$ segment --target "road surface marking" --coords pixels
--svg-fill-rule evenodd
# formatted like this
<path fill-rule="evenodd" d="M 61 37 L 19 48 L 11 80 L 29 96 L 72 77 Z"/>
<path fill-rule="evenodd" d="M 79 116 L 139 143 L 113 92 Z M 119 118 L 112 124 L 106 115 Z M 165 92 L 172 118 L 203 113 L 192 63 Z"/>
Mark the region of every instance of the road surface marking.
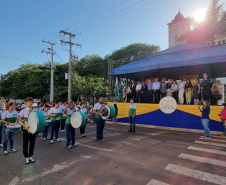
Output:
<path fill-rule="evenodd" d="M 214 139 L 211 138 L 211 139 L 206 138 L 202 136 L 198 139 L 207 140 L 214 141 L 225 142 L 226 142 L 226 140 Z"/>
<path fill-rule="evenodd" d="M 222 147 L 226 147 L 226 144 L 214 143 L 210 142 L 196 141 L 194 143 L 207 145 L 216 146 Z"/>
<path fill-rule="evenodd" d="M 226 185 L 226 177 L 213 174 L 204 172 L 198 170 L 190 169 L 186 167 L 176 165 L 172 164 L 169 164 L 165 169 L 165 170 L 173 172 L 180 174 L 197 179 L 204 181 L 213 183 L 221 185 Z"/>
<path fill-rule="evenodd" d="M 206 163 L 219 166 L 226 167 L 226 162 L 224 161 L 213 159 L 208 158 L 204 157 L 198 157 L 200 156 L 191 155 L 182 153 L 177 157 L 185 159 L 190 159 L 190 160 L 199 162 Z"/>
<path fill-rule="evenodd" d="M 146 185 L 168 185 L 170 184 L 164 183 L 153 179 Z"/>
<path fill-rule="evenodd" d="M 187 149 L 193 150 L 206 152 L 211 153 L 223 155 L 226 155 L 226 152 L 223 151 L 210 149 L 197 147 L 193 146 L 189 146 Z"/>

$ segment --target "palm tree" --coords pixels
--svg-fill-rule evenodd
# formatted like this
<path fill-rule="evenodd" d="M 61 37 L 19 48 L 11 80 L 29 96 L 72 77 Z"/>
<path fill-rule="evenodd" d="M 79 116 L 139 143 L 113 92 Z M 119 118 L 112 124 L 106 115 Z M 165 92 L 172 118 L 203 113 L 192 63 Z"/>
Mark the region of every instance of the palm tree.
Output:
<path fill-rule="evenodd" d="M 206 16 L 205 21 L 201 22 L 202 23 L 194 22 L 196 21 L 192 18 L 193 25 L 196 27 L 178 38 L 177 42 L 179 42 L 183 40 L 185 40 L 187 44 L 205 44 L 209 42 L 214 43 L 214 40 L 216 36 L 218 36 L 226 34 L 226 12 L 223 8 L 224 4 L 220 4 L 220 0 L 211 0 L 211 3 L 206 13 Z"/>

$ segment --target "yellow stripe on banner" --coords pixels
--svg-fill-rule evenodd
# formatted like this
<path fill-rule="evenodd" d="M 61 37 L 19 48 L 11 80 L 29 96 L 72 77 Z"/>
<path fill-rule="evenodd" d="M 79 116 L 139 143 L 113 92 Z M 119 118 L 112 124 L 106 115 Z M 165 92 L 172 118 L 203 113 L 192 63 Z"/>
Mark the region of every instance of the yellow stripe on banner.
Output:
<path fill-rule="evenodd" d="M 199 110 L 198 106 L 196 105 L 177 105 L 177 110 L 178 110 L 188 113 L 198 116 L 200 116 L 200 118 L 202 114 Z M 222 110 L 222 107 L 218 106 L 210 106 L 210 115 L 209 115 L 211 120 L 213 120 L 221 122 L 221 118 L 220 117 L 218 114 L 220 114 Z M 204 106 L 200 105 L 200 109 L 201 108 Z"/>
<path fill-rule="evenodd" d="M 137 108 L 136 115 L 139 115 L 155 111 L 159 109 L 159 105 L 157 104 L 149 104 L 143 103 L 139 103 L 135 105 L 137 105 Z M 118 110 L 118 114 L 117 118 L 123 118 L 128 117 L 129 109 L 129 107 L 130 103 L 125 103 L 115 102 L 108 102 L 108 105 L 110 105 L 114 106 L 115 103 L 117 104 Z"/>

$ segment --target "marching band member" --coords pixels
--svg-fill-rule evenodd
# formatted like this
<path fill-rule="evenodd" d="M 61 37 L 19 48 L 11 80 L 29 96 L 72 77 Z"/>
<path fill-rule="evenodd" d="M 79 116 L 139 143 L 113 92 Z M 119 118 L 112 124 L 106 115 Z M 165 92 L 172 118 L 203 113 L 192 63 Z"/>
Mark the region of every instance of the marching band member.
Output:
<path fill-rule="evenodd" d="M 64 118 L 60 120 L 61 127 L 61 131 L 62 133 L 65 132 L 64 128 L 65 130 L 65 126 L 66 118 Z M 62 101 L 62 105 L 60 106 L 62 110 L 63 113 L 64 111 L 67 107 L 67 101 Z"/>
<path fill-rule="evenodd" d="M 69 102 L 66 108 L 63 113 L 65 115 L 67 115 L 66 122 L 66 147 L 69 149 L 73 147 L 77 147 L 78 145 L 75 144 L 75 128 L 72 127 L 70 122 L 70 118 L 74 111 L 76 110 L 73 106 L 73 102 Z"/>
<path fill-rule="evenodd" d="M 20 123 L 23 127 L 23 154 L 25 158 L 25 164 L 27 164 L 35 162 L 36 161 L 32 158 L 34 151 L 35 144 L 36 134 L 32 135 L 34 134 L 29 133 L 29 129 L 30 127 L 26 124 L 28 117 L 29 114 L 32 110 L 33 98 L 29 97 L 27 98 L 26 99 L 27 103 L 27 107 L 20 112 L 19 117 L 19 125 Z M 29 145 L 29 151 L 28 148 L 28 143 Z M 29 143 L 30 141 L 30 145 Z"/>
<path fill-rule="evenodd" d="M 26 99 L 25 99 L 23 104 L 21 105 L 21 109 L 25 109 L 27 107 L 26 103 Z"/>
<path fill-rule="evenodd" d="M 51 132 L 50 136 L 51 144 L 55 143 L 53 141 L 53 136 L 55 131 L 55 141 L 57 142 L 61 142 L 60 138 L 59 140 L 58 137 L 59 130 L 60 124 L 60 120 L 56 120 L 55 117 L 57 113 L 62 113 L 62 111 L 60 107 L 59 108 L 60 103 L 61 102 L 57 101 L 54 103 L 54 107 L 50 109 L 48 116 L 50 117 L 51 121 Z"/>
<path fill-rule="evenodd" d="M 105 120 L 104 120 L 101 118 L 102 114 L 100 112 L 100 108 L 104 105 L 103 102 L 103 97 L 100 97 L 99 100 L 99 102 L 95 104 L 95 105 L 93 109 L 93 113 L 97 114 L 95 116 L 95 121 L 97 125 L 96 136 L 97 141 L 104 140 L 103 136 L 103 132 L 105 124 Z"/>
<path fill-rule="evenodd" d="M 87 109 L 85 107 L 85 103 L 81 103 L 80 107 L 81 107 L 80 111 L 84 112 L 86 116 L 87 112 Z M 80 128 L 80 133 L 82 137 L 86 137 L 85 132 L 86 125 L 85 123 L 84 127 Z M 87 124 L 87 120 L 86 118 L 86 122 Z"/>
<path fill-rule="evenodd" d="M 50 122 L 45 122 L 45 127 L 43 131 L 43 140 L 45 141 L 49 139 L 48 137 L 49 123 Z M 49 106 L 47 105 L 45 105 L 45 108 L 43 112 L 44 115 L 46 120 L 50 119 L 49 118 L 48 113 L 49 115 Z"/>
<path fill-rule="evenodd" d="M 135 133 L 135 123 L 136 111 L 137 107 L 136 104 L 135 104 L 133 99 L 131 99 L 130 102 L 131 103 L 129 107 L 129 110 L 128 115 L 130 119 L 130 128 L 128 132 L 132 132 Z"/>
<path fill-rule="evenodd" d="M 40 101 L 38 104 L 38 110 L 42 111 L 43 113 L 44 110 L 42 106 L 42 103 Z"/>
<path fill-rule="evenodd" d="M 3 125 L 3 123 L 1 121 L 1 117 L 3 113 L 3 107 L 4 103 L 2 102 L 0 105 L 0 147 L 3 148 L 2 141 Z"/>
<path fill-rule="evenodd" d="M 1 121 L 4 124 L 3 129 L 4 136 L 3 147 L 3 154 L 6 155 L 8 154 L 7 149 L 7 144 L 9 139 L 10 141 L 10 152 L 14 153 L 18 151 L 13 148 L 14 146 L 14 139 L 16 131 L 12 132 L 8 131 L 6 125 L 10 125 L 12 126 L 17 125 L 17 122 L 16 122 L 19 117 L 16 111 L 14 111 L 15 107 L 15 105 L 13 102 L 9 102 L 6 107 L 6 111 L 2 114 Z"/>

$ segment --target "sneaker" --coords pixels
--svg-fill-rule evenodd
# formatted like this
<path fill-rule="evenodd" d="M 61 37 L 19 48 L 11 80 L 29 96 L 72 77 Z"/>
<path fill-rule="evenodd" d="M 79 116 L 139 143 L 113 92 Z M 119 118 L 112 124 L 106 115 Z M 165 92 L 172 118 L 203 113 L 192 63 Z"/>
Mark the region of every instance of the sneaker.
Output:
<path fill-rule="evenodd" d="M 71 145 L 74 147 L 78 147 L 78 145 L 74 144 L 75 145 Z"/>
<path fill-rule="evenodd" d="M 83 133 L 83 137 L 86 137 L 85 133 L 84 135 Z"/>
<path fill-rule="evenodd" d="M 53 144 L 54 143 L 52 139 L 50 143 Z"/>
<path fill-rule="evenodd" d="M 50 138 L 48 137 L 45 138 L 48 140 L 50 140 Z"/>
<path fill-rule="evenodd" d="M 61 133 L 65 132 L 63 131 L 65 130 L 61 130 Z"/>
<path fill-rule="evenodd" d="M 9 153 L 5 150 L 4 152 L 3 150 L 3 154 L 6 155 Z"/>
<path fill-rule="evenodd" d="M 31 156 L 29 159 L 29 162 L 33 163 L 37 160 L 34 160 Z"/>
<path fill-rule="evenodd" d="M 25 164 L 29 164 L 30 163 L 29 158 L 25 158 Z"/>
<path fill-rule="evenodd" d="M 132 129 L 131 129 L 129 130 L 128 131 L 128 132 L 132 132 Z"/>
<path fill-rule="evenodd" d="M 56 142 L 61 142 L 61 140 L 59 139 L 55 139 Z"/>
<path fill-rule="evenodd" d="M 16 153 L 18 151 L 14 149 L 11 149 L 10 152 L 12 153 Z"/>
<path fill-rule="evenodd" d="M 84 137 L 82 133 L 81 137 Z"/>
<path fill-rule="evenodd" d="M 47 140 L 44 136 L 43 140 L 46 141 Z"/>
<path fill-rule="evenodd" d="M 68 149 L 71 149 L 72 147 L 73 146 L 70 145 L 66 146 Z"/>
<path fill-rule="evenodd" d="M 3 148 L 3 146 L 4 145 L 0 144 L 0 147 Z"/>

